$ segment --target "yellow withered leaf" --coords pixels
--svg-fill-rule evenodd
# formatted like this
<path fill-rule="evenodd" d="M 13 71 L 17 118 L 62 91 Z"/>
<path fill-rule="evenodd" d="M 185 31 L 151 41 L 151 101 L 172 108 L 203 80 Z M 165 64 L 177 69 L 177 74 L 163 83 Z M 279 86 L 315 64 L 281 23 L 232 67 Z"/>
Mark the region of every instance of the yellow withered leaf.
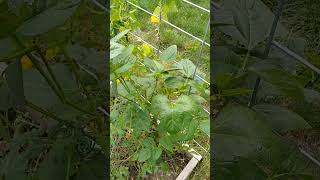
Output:
<path fill-rule="evenodd" d="M 160 21 L 161 20 L 157 17 L 160 17 L 160 7 L 158 7 L 160 6 L 156 7 L 154 11 L 152 16 L 150 17 L 150 21 L 153 23 L 159 23 Z M 164 11 L 162 11 L 161 16 L 162 19 L 164 20 L 168 20 L 167 13 Z"/>
<path fill-rule="evenodd" d="M 143 56 L 146 57 L 150 57 L 152 55 L 153 51 L 153 50 L 148 44 L 144 43 L 141 47 Z"/>

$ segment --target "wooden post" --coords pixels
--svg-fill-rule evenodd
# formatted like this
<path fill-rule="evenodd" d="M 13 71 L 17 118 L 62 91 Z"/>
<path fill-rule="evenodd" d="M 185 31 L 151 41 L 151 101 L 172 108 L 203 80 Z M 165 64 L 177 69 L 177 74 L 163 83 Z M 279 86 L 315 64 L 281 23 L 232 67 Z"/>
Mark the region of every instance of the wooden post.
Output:
<path fill-rule="evenodd" d="M 202 157 L 201 155 L 193 153 L 191 153 L 192 157 L 192 158 L 176 179 L 177 180 L 186 180 L 189 176 L 198 163 L 201 161 Z"/>

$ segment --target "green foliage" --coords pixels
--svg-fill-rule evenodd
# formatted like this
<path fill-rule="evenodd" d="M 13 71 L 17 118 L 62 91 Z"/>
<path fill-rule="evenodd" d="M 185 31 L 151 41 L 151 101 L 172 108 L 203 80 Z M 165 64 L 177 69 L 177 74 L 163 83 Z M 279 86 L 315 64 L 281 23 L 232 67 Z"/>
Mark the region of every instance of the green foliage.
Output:
<path fill-rule="evenodd" d="M 158 58 L 151 58 L 140 59 L 138 54 L 134 54 L 134 48 L 131 44 L 127 46 L 120 44 L 121 40 L 128 31 L 124 31 L 111 39 L 111 46 L 116 46 L 119 48 L 112 48 L 110 54 L 114 54 L 111 59 L 112 81 L 114 88 L 112 104 L 111 119 L 112 124 L 111 133 L 112 145 L 111 149 L 124 148 L 127 154 L 123 157 L 124 161 L 130 163 L 125 165 L 119 164 L 117 162 L 123 153 L 116 153 L 112 155 L 111 162 L 114 170 L 112 174 L 113 177 L 123 177 L 131 175 L 115 170 L 120 167 L 123 171 L 125 167 L 140 167 L 139 176 L 144 178 L 148 174 L 165 173 L 167 170 L 164 165 L 166 156 L 170 156 L 178 153 L 182 142 L 190 140 L 194 138 L 200 129 L 200 122 L 205 121 L 207 117 L 202 119 L 204 113 L 199 106 L 206 101 L 194 87 L 191 96 L 186 95 L 190 86 L 194 86 L 199 83 L 191 78 L 196 66 L 190 60 L 177 60 L 177 46 L 173 45 L 164 50 Z M 129 60 L 134 58 L 134 62 Z"/>
<path fill-rule="evenodd" d="M 8 151 L 3 152 L 0 164 L 0 178 L 5 179 L 89 179 L 106 179 L 108 174 L 107 169 L 107 157 L 108 147 L 107 140 L 108 129 L 106 124 L 105 115 L 98 111 L 98 107 L 102 108 L 106 106 L 106 100 L 108 96 L 106 89 L 106 66 L 104 40 L 95 39 L 95 45 L 89 39 L 105 32 L 104 22 L 106 15 L 94 13 L 87 10 L 96 8 L 86 1 L 74 0 L 57 1 L 53 0 L 40 1 L 36 0 L 29 4 L 24 1 L 13 1 L 9 0 L 0 3 L 0 26 L 5 28 L 0 31 L 0 45 L 1 49 L 0 56 L 1 67 L 0 86 L 0 96 L 1 141 L 8 146 Z M 79 30 L 77 25 L 84 23 L 88 25 Z M 86 28 L 90 25 L 96 28 L 92 30 Z M 96 21 L 90 21 L 92 17 Z"/>
<path fill-rule="evenodd" d="M 274 133 L 278 127 L 273 126 L 269 126 L 267 122 L 259 117 L 255 112 L 248 108 L 241 106 L 228 105 L 220 114 L 217 119 L 217 122 L 213 131 L 215 139 L 215 143 L 214 147 L 216 151 L 216 158 L 218 162 L 231 161 L 238 163 L 234 157 L 239 157 L 250 158 L 254 162 L 264 171 L 264 168 L 269 169 L 268 176 L 290 172 L 293 173 L 305 173 L 310 175 L 312 168 L 315 168 L 310 161 L 300 153 L 297 146 L 287 142 L 281 137 Z M 283 152 L 284 148 L 287 151 Z"/>
<path fill-rule="evenodd" d="M 310 78 L 302 78 L 298 71 L 298 66 L 294 59 L 274 47 L 271 48 L 268 58 L 264 57 L 263 52 L 265 41 L 269 34 L 274 16 L 267 6 L 261 0 L 223 0 L 221 9 L 215 9 L 215 15 L 214 24 L 226 24 L 215 27 L 225 35 L 218 46 L 214 46 L 214 58 L 212 74 L 214 94 L 215 99 L 212 101 L 219 111 L 211 130 L 214 141 L 213 149 L 215 150 L 216 179 L 318 179 L 316 171 L 317 167 L 301 153 L 296 143 L 287 139 L 287 135 L 293 132 L 307 132 L 315 129 L 319 122 L 318 117 L 319 112 L 315 110 L 318 103 L 317 96 L 318 92 L 310 89 L 305 89 L 305 82 L 309 82 Z M 291 37 L 286 40 L 286 47 L 303 57 L 306 43 L 302 38 Z M 261 78 L 255 102 L 249 107 L 244 106 L 250 101 L 257 77 Z M 279 22 L 275 36 L 275 38 L 285 38 L 287 31 Z M 222 104 L 222 108 L 217 105 Z"/>
<path fill-rule="evenodd" d="M 66 20 L 72 15 L 73 15 L 76 10 L 78 6 L 80 1 L 78 0 L 74 0 L 72 1 L 64 2 L 60 3 L 53 7 L 46 10 L 35 16 L 31 19 L 25 22 L 17 29 L 17 33 L 20 35 L 29 36 L 33 36 L 45 33 L 54 28 L 58 26 L 59 26 L 63 25 Z M 49 22 L 48 17 L 52 17 Z"/>

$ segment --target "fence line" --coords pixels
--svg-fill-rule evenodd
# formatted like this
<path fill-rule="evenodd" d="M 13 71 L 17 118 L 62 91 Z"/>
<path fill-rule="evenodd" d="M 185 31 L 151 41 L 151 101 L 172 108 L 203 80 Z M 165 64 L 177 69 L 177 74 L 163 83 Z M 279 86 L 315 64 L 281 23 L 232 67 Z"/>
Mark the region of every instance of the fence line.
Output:
<path fill-rule="evenodd" d="M 305 149 L 299 148 L 300 152 L 301 152 L 313 162 L 319 166 L 320 168 L 320 162 L 309 154 L 309 153 L 304 150 Z"/>
<path fill-rule="evenodd" d="M 286 47 L 285 47 L 279 43 L 275 41 L 272 41 L 272 45 L 273 45 L 284 52 L 285 53 L 290 56 L 296 60 L 297 60 L 306 66 L 310 69 L 319 74 L 320 76 L 320 69 L 315 66 L 305 59 L 295 53 L 294 53 Z"/>
<path fill-rule="evenodd" d="M 129 1 L 125 1 L 129 4 L 152 16 L 155 16 L 156 17 L 167 24 L 176 29 L 186 34 L 196 40 L 202 43 L 202 42 L 209 47 L 210 47 L 210 44 L 197 37 L 190 33 L 173 24 L 166 20 L 163 20 L 165 19 L 158 17 L 160 16 L 155 15 L 149 11 Z"/>
<path fill-rule="evenodd" d="M 198 5 L 191 2 L 187 0 L 181 0 L 195 7 L 197 7 L 197 8 L 209 13 L 210 13 L 210 10 L 207 9 Z"/>
<path fill-rule="evenodd" d="M 91 0 L 95 5 L 99 7 L 103 10 L 109 12 L 109 10 L 104 6 L 97 1 L 95 0 Z"/>
<path fill-rule="evenodd" d="M 157 51 L 159 51 L 161 53 L 163 52 L 151 44 L 146 41 L 142 38 L 138 36 L 133 33 L 129 32 L 129 34 L 133 36 L 137 39 L 138 39 L 149 46 Z"/>
<path fill-rule="evenodd" d="M 192 77 L 194 80 L 196 73 L 196 72 L 198 68 L 202 63 L 202 56 L 203 50 L 202 52 L 204 45 L 204 43 L 201 43 L 201 48 L 200 46 L 198 56 L 198 60 L 196 64 L 196 66 Z M 203 39 L 204 41 L 206 37 L 210 28 L 210 18 L 207 24 L 207 25 Z M 188 95 L 190 95 L 191 91 L 191 85 L 189 89 Z"/>

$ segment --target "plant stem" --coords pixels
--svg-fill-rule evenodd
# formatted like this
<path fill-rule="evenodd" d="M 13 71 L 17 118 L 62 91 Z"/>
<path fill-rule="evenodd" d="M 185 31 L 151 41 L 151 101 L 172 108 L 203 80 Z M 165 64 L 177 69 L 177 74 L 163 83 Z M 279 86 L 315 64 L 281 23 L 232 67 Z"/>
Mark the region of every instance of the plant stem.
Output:
<path fill-rule="evenodd" d="M 86 96 L 88 96 L 88 92 L 87 91 L 82 85 L 80 80 L 80 76 L 78 70 L 79 72 L 79 67 L 77 63 L 68 55 L 64 46 L 60 46 L 60 49 L 62 49 L 62 52 L 65 57 L 70 63 L 72 67 L 77 83 L 78 86 L 81 90 L 82 88 L 82 90 Z"/>
<path fill-rule="evenodd" d="M 56 87 L 52 82 L 51 80 L 43 70 L 37 61 L 33 56 L 31 53 L 27 53 L 27 55 L 32 62 L 35 66 L 36 68 L 45 79 L 51 88 L 63 103 L 65 101 L 64 98 L 59 92 L 56 88 Z"/>
<path fill-rule="evenodd" d="M 31 122 L 26 121 L 21 119 L 18 119 L 16 120 L 29 125 L 37 128 L 40 129 L 40 126 Z"/>
<path fill-rule="evenodd" d="M 87 114 L 95 116 L 97 114 L 88 111 L 80 107 L 68 100 L 66 100 L 65 103 L 70 106 L 77 110 Z"/>
<path fill-rule="evenodd" d="M 46 80 L 52 89 L 54 91 L 61 101 L 63 101 L 63 95 L 62 97 L 56 89 L 54 85 L 42 69 L 36 59 L 35 59 L 31 53 L 32 52 L 27 52 L 26 54 L 28 57 L 32 62 L 35 66 L 36 68 L 40 73 Z M 16 34 L 12 34 L 11 36 L 14 40 L 20 47 L 25 49 L 26 48 L 22 41 L 18 38 Z"/>
<path fill-rule="evenodd" d="M 42 53 L 39 47 L 36 47 L 36 50 L 38 54 L 39 54 L 41 58 L 40 58 L 45 65 L 45 66 L 47 69 L 53 81 L 56 85 L 61 94 L 61 95 L 63 98 L 64 100 L 65 98 L 65 96 L 63 91 L 53 72 L 52 69 L 48 63 L 46 58 Z"/>
<path fill-rule="evenodd" d="M 28 101 L 26 103 L 28 104 L 26 105 L 38 112 L 42 113 L 42 114 L 58 121 L 60 122 L 58 123 L 63 123 L 63 122 L 68 124 L 72 126 L 73 126 L 72 123 L 66 120 L 60 118 L 49 112 L 34 104 Z"/>
<path fill-rule="evenodd" d="M 28 48 L 30 49 L 26 49 L 20 52 L 8 57 L 6 57 L 2 59 L 0 59 L 0 62 L 9 62 L 13 59 L 20 57 L 26 54 L 27 53 L 31 52 L 35 50 L 34 48 Z"/>
<path fill-rule="evenodd" d="M 71 179 L 69 178 L 70 174 L 71 158 L 71 154 L 69 152 L 67 160 L 67 169 L 66 176 L 66 180 L 67 180 Z"/>
<path fill-rule="evenodd" d="M 250 55 L 250 50 L 248 50 L 245 57 L 242 67 L 243 72 L 244 71 L 248 62 Z"/>
<path fill-rule="evenodd" d="M 152 100 L 154 94 L 157 87 L 158 79 L 157 77 L 156 79 L 155 86 L 151 95 L 150 100 Z"/>

